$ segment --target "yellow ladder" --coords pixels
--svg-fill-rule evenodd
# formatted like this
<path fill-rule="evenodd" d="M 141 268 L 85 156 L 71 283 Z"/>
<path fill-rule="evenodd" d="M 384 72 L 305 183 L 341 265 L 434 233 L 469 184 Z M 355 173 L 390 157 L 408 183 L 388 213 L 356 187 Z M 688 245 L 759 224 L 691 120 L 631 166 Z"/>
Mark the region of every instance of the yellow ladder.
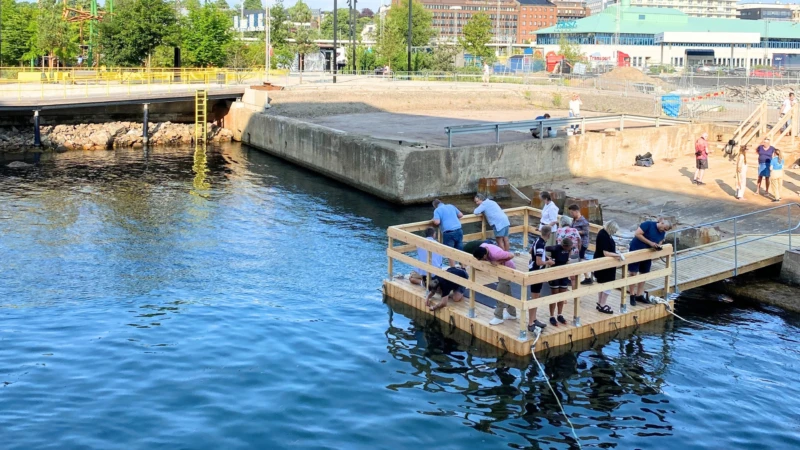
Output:
<path fill-rule="evenodd" d="M 202 143 L 204 144 L 207 142 L 208 130 L 207 114 L 208 104 L 208 95 L 207 90 L 196 90 L 195 97 L 195 144 L 198 145 Z"/>

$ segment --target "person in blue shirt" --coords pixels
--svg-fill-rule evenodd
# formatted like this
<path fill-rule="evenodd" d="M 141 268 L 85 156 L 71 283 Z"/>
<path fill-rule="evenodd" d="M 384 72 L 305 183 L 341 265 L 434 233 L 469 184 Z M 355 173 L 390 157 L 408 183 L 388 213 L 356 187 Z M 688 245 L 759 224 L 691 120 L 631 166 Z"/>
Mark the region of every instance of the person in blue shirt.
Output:
<path fill-rule="evenodd" d="M 544 120 L 549 119 L 551 118 L 550 114 L 546 113 L 543 115 L 538 116 L 533 120 Z M 530 130 L 534 138 L 538 138 L 540 137 L 539 132 L 539 128 L 537 127 L 538 128 L 533 128 Z M 551 127 L 547 127 L 543 129 L 545 133 L 549 132 L 551 129 Z"/>
<path fill-rule="evenodd" d="M 780 202 L 781 198 L 783 183 L 783 175 L 784 161 L 780 149 L 775 149 L 770 163 L 771 179 L 773 202 Z"/>
<path fill-rule="evenodd" d="M 507 216 L 500 206 L 495 201 L 487 199 L 483 194 L 475 194 L 474 201 L 477 207 L 474 211 L 475 215 L 483 214 L 490 226 L 492 226 L 495 232 L 495 239 L 499 247 L 508 252 L 510 248 L 508 236 L 509 232 L 510 222 Z"/>
<path fill-rule="evenodd" d="M 767 194 L 770 190 L 771 164 L 771 160 L 775 150 L 770 143 L 770 139 L 767 138 L 762 141 L 762 144 L 757 147 L 758 163 L 758 172 L 756 194 L 759 195 L 761 191 L 761 185 L 762 179 L 765 179 Z"/>
<path fill-rule="evenodd" d="M 409 277 L 409 281 L 413 284 L 419 285 L 428 286 L 430 280 L 425 270 L 420 268 L 414 268 Z M 419 261 L 427 264 L 428 260 L 428 251 L 421 247 L 417 247 L 417 258 Z M 437 268 L 441 268 L 443 259 L 442 256 L 432 252 L 431 257 L 431 265 Z M 436 236 L 436 229 L 432 227 L 428 227 L 425 232 L 426 239 L 437 243 Z"/>
<path fill-rule="evenodd" d="M 458 220 L 464 216 L 455 206 L 444 203 L 437 198 L 432 202 L 434 209 L 433 225 L 438 226 L 442 235 L 442 243 L 447 246 L 454 248 L 458 250 L 462 250 L 463 233 L 460 220 Z M 455 261 L 451 258 L 448 258 L 450 267 L 455 267 Z"/>
<path fill-rule="evenodd" d="M 672 227 L 671 223 L 667 220 L 660 220 L 658 221 L 648 221 L 641 223 L 630 243 L 629 249 L 631 252 L 648 248 L 656 250 L 660 250 L 666 234 Z M 635 306 L 638 301 L 646 303 L 651 302 L 644 295 L 644 281 L 630 287 L 630 305 Z M 628 264 L 629 276 L 635 276 L 639 274 L 645 274 L 651 271 L 652 260 L 647 260 L 639 262 Z"/>

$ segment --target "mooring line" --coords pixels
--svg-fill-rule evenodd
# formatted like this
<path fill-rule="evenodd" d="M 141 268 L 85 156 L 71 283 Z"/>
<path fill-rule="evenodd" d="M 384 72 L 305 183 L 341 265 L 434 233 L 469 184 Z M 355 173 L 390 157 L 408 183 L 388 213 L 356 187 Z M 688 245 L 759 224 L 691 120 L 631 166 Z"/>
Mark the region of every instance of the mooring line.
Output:
<path fill-rule="evenodd" d="M 541 329 L 535 326 L 535 338 L 531 346 L 531 354 L 541 374 L 544 378 L 560 409 L 562 414 L 570 427 L 573 437 L 579 449 L 582 449 L 582 446 L 575 431 L 575 429 L 570 419 L 566 413 L 562 404 L 552 386 L 549 379 L 546 374 L 543 366 L 539 362 L 535 354 L 535 346 L 541 334 Z"/>
<path fill-rule="evenodd" d="M 714 328 L 704 324 L 681 317 L 680 315 L 676 314 L 670 306 L 667 300 L 657 297 L 655 297 L 657 303 L 664 305 L 666 311 L 675 317 L 679 319 L 692 324 L 699 327 L 720 333 L 727 336 L 735 337 L 736 336 L 732 333 Z"/>

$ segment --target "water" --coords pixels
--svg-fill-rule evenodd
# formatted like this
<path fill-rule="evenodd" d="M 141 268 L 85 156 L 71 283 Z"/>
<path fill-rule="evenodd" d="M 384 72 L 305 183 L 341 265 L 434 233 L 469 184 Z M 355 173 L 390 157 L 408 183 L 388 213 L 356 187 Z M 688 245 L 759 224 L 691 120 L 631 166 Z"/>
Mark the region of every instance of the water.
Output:
<path fill-rule="evenodd" d="M 254 151 L 231 146 L 194 157 L 190 149 L 151 152 L 68 153 L 51 158 L 36 170 L 0 170 L 0 449 L 269 448 L 403 449 L 408 448 L 575 448 L 567 426 L 541 376 L 528 360 L 508 357 L 426 320 L 414 320 L 384 304 L 378 289 L 385 274 L 386 226 L 428 218 L 429 207 L 399 208 Z M 681 305 L 684 315 L 730 335 L 676 322 L 663 322 L 545 360 L 547 372 L 585 448 L 796 448 L 800 446 L 799 317 L 774 308 L 707 302 L 701 292 Z"/>

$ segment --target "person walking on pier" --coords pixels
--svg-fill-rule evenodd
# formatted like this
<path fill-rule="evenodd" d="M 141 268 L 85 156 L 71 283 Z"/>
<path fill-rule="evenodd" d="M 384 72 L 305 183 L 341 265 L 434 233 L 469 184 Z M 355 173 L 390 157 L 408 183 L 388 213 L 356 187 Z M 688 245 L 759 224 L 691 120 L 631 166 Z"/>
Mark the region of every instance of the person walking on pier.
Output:
<path fill-rule="evenodd" d="M 580 237 L 579 257 L 579 261 L 586 261 L 586 251 L 587 253 L 590 237 L 590 225 L 588 221 L 581 213 L 578 205 L 573 204 L 568 208 L 570 217 L 572 218 L 572 228 L 577 230 Z M 583 285 L 589 285 L 593 284 L 592 275 L 591 273 L 584 274 L 585 278 L 581 283 Z"/>
<path fill-rule="evenodd" d="M 612 236 L 618 231 L 618 224 L 614 221 L 610 221 L 598 233 L 596 239 L 594 258 L 597 259 L 605 257 L 610 257 L 619 259 L 620 261 L 624 259 L 622 255 L 617 253 L 616 244 Z M 613 267 L 606 269 L 596 271 L 594 275 L 598 283 L 607 283 L 615 281 L 617 268 Z M 598 293 L 598 300 L 596 309 L 600 312 L 606 314 L 613 314 L 613 310 L 607 304 L 607 300 L 612 290 L 605 290 Z"/>
<path fill-rule="evenodd" d="M 487 62 L 484 62 L 483 67 L 483 73 L 482 78 L 483 84 L 484 86 L 488 85 L 489 81 L 490 81 L 491 69 Z"/>
<path fill-rule="evenodd" d="M 782 193 L 784 160 L 781 152 L 779 149 L 775 149 L 770 165 L 773 202 L 780 202 Z"/>
<path fill-rule="evenodd" d="M 427 286 L 429 285 L 430 280 L 426 271 L 419 268 L 414 268 L 410 274 L 409 281 L 413 284 Z M 428 251 L 421 247 L 417 247 L 417 258 L 419 261 L 427 264 L 428 260 Z M 443 259 L 442 256 L 432 252 L 431 257 L 431 265 L 437 268 L 441 268 Z M 432 227 L 428 227 L 425 231 L 426 239 L 433 242 L 437 242 L 436 237 L 436 229 Z"/>
<path fill-rule="evenodd" d="M 553 266 L 558 267 L 568 264 L 573 247 L 573 241 L 569 238 L 563 238 L 559 244 L 546 247 L 545 251 L 550 253 L 554 262 Z M 562 301 L 549 304 L 550 320 L 550 324 L 558 327 L 558 323 L 567 324 L 566 320 L 563 316 L 563 308 L 567 301 Z M 572 284 L 569 277 L 548 281 L 552 296 L 553 295 L 566 292 Z M 557 307 L 557 317 L 555 313 Z"/>
<path fill-rule="evenodd" d="M 426 300 L 426 305 L 431 311 L 435 311 L 447 306 L 449 300 L 456 302 L 460 302 L 463 298 L 465 291 L 464 287 L 454 282 L 439 276 L 433 276 L 430 281 L 429 290 Z M 447 272 L 468 280 L 468 275 L 466 271 L 460 268 L 452 267 L 447 269 Z M 438 293 L 441 297 L 441 301 L 437 305 L 433 306 L 431 302 L 432 297 Z"/>
<path fill-rule="evenodd" d="M 489 262 L 493 265 L 501 264 L 512 269 L 516 268 L 513 260 L 514 254 L 492 244 L 485 243 L 476 249 L 473 255 L 476 259 Z M 515 307 L 499 301 L 496 301 L 497 305 L 494 311 L 494 318 L 490 320 L 489 325 L 497 325 L 502 323 L 506 320 L 517 320 Z M 510 281 L 500 277 L 496 289 L 500 293 L 510 296 L 512 296 Z"/>
<path fill-rule="evenodd" d="M 495 239 L 499 247 L 508 252 L 510 248 L 508 236 L 509 232 L 510 222 L 507 216 L 500 206 L 495 201 L 488 199 L 482 194 L 475 194 L 474 201 L 477 207 L 474 211 L 475 215 L 483 214 L 489 225 L 493 227 L 495 234 Z"/>
<path fill-rule="evenodd" d="M 673 228 L 669 220 L 662 220 L 660 221 L 646 221 L 640 224 L 634 235 L 634 239 L 631 240 L 629 248 L 631 252 L 648 248 L 656 250 L 660 250 L 663 242 L 666 236 L 666 232 Z M 634 307 L 638 302 L 649 303 L 649 299 L 644 296 L 644 290 L 645 282 L 640 282 L 630 287 L 630 304 Z M 628 264 L 629 275 L 632 277 L 641 274 L 645 274 L 650 272 L 652 264 L 652 260 L 647 260 L 635 263 Z"/>
<path fill-rule="evenodd" d="M 433 225 L 438 226 L 442 235 L 442 240 L 444 245 L 460 250 L 462 249 L 463 233 L 460 220 L 464 215 L 455 206 L 441 202 L 438 198 L 432 202 L 434 209 Z M 451 258 L 448 258 L 450 267 L 455 267 L 455 261 Z"/>
<path fill-rule="evenodd" d="M 783 103 L 780 108 L 780 118 L 782 118 L 789 114 L 794 106 L 796 105 L 795 94 L 792 92 L 790 92 L 788 97 Z M 780 131 L 783 133 L 787 127 L 789 127 L 792 121 L 791 119 L 783 125 Z"/>
<path fill-rule="evenodd" d="M 545 249 L 548 241 L 552 234 L 550 226 L 543 226 L 540 231 L 541 235 L 535 238 L 530 250 L 531 258 L 529 265 L 529 271 L 534 271 L 543 269 L 554 265 L 555 261 L 547 257 Z M 546 324 L 536 320 L 538 308 L 532 308 L 528 310 L 528 331 L 534 332 L 536 327 L 545 328 Z M 543 283 L 531 284 L 530 289 L 534 300 L 541 297 L 541 291 Z"/>
<path fill-rule="evenodd" d="M 736 171 L 736 199 L 743 199 L 746 188 L 747 162 L 747 156 L 746 152 L 748 148 L 747 145 L 742 145 L 740 148 L 739 154 L 737 158 Z"/>
<path fill-rule="evenodd" d="M 556 234 L 558 227 L 558 218 L 559 210 L 557 205 L 552 200 L 551 194 L 545 191 L 540 194 L 540 197 L 544 202 L 539 228 L 540 232 L 545 226 L 549 226 L 551 229 L 551 234 L 547 241 L 547 245 L 553 245 L 555 242 Z"/>
<path fill-rule="evenodd" d="M 704 132 L 701 136 L 695 143 L 696 169 L 693 180 L 693 183 L 697 185 L 704 185 L 703 178 L 705 172 L 708 168 L 708 141 L 707 143 L 708 133 Z"/>
<path fill-rule="evenodd" d="M 771 160 L 775 150 L 770 143 L 770 139 L 767 138 L 762 141 L 762 144 L 757 147 L 758 161 L 758 174 L 756 192 L 757 196 L 761 193 L 761 186 L 762 178 L 765 179 L 766 192 L 769 192 L 770 188 L 771 164 Z"/>

